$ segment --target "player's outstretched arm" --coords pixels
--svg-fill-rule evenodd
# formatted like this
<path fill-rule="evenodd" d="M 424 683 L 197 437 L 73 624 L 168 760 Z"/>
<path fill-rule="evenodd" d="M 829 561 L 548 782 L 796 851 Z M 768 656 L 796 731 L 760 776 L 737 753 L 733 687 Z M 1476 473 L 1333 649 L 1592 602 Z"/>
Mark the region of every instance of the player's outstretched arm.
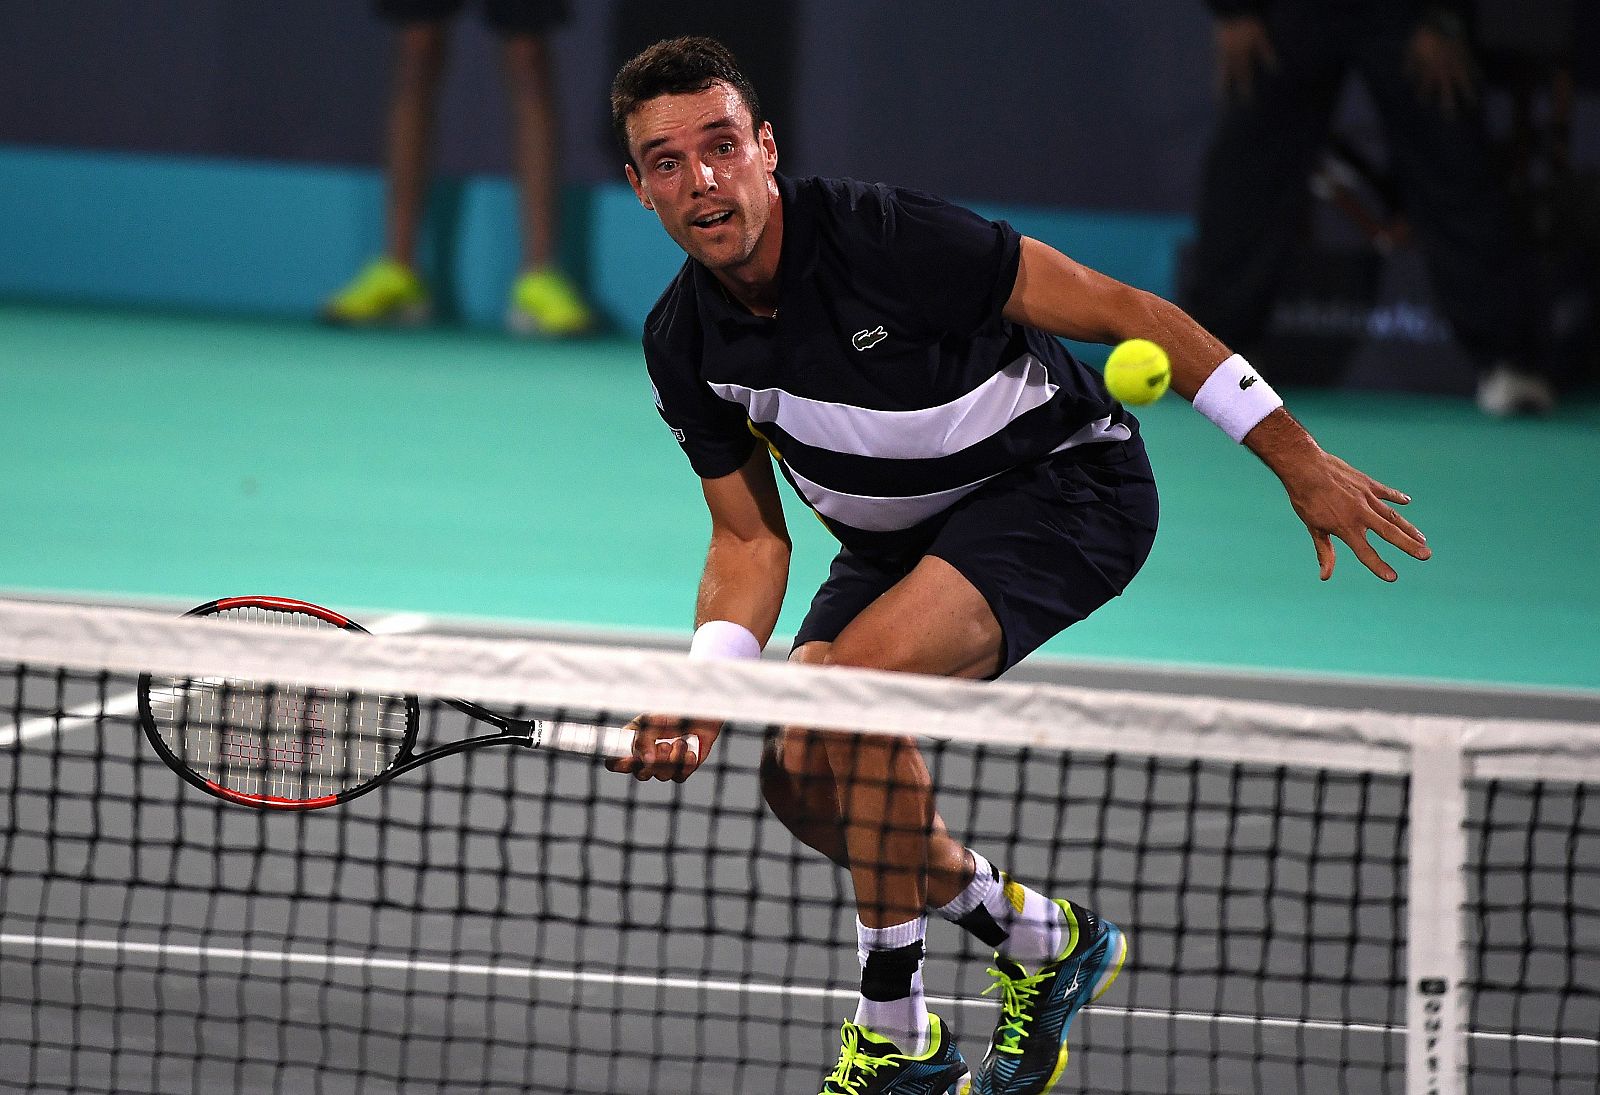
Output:
<path fill-rule="evenodd" d="M 1146 338 L 1165 348 L 1171 361 L 1173 390 L 1192 403 L 1221 364 L 1233 359 L 1230 350 L 1174 304 L 1085 267 L 1039 241 L 1024 237 L 1016 282 L 1004 310 L 1006 317 L 1075 340 L 1113 344 L 1132 338 Z M 1408 496 L 1369 477 L 1323 449 L 1286 409 L 1277 407 L 1238 437 L 1277 475 L 1287 491 L 1291 505 L 1312 536 L 1323 581 L 1332 575 L 1335 559 L 1332 538 L 1342 539 L 1370 571 L 1386 582 L 1398 576 L 1369 543 L 1371 532 L 1421 561 L 1432 555 L 1422 534 L 1392 508 L 1409 502 Z M 1240 391 L 1252 385 L 1254 376 L 1241 376 Z"/>
<path fill-rule="evenodd" d="M 787 584 L 791 547 L 779 495 L 766 448 L 758 445 L 745 465 L 735 473 L 701 482 L 712 521 L 712 533 L 696 605 L 696 648 L 700 647 L 703 632 L 716 646 L 720 634 L 751 645 L 751 650 L 723 651 L 723 656 L 756 656 L 769 639 L 777 621 Z M 639 780 L 653 779 L 683 781 L 706 760 L 722 726 L 718 722 L 643 715 L 629 724 L 635 733 L 634 755 L 606 762 L 611 771 L 633 774 Z"/>

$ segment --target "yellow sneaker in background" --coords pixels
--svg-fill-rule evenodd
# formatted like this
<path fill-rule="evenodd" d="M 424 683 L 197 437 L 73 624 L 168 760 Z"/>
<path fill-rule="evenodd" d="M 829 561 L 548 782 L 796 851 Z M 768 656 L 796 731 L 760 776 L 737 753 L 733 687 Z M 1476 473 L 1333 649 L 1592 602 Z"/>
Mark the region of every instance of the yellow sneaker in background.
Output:
<path fill-rule="evenodd" d="M 518 334 L 539 334 L 555 337 L 569 337 L 585 333 L 593 327 L 594 317 L 573 284 L 556 269 L 548 268 L 522 274 L 513 286 L 507 314 L 507 328 Z"/>
<path fill-rule="evenodd" d="M 426 290 L 416 272 L 391 258 L 383 257 L 374 260 L 364 267 L 350 283 L 336 294 L 323 306 L 322 317 L 327 322 L 350 326 L 414 325 L 426 322 L 430 317 L 431 309 Z"/>

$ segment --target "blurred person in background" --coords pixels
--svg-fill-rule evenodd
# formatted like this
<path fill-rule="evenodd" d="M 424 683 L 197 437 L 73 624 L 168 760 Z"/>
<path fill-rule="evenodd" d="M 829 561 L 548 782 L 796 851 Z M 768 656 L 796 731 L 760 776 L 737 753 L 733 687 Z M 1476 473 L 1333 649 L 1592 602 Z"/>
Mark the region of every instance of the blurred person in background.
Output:
<path fill-rule="evenodd" d="M 439 90 L 449 38 L 449 24 L 465 0 L 376 0 L 378 14 L 397 25 L 397 57 L 387 125 L 387 165 L 386 250 L 327 302 L 322 313 L 329 322 L 353 325 L 406 324 L 425 321 L 432 313 L 428 291 L 417 271 L 417 244 L 427 198 Z M 585 333 L 593 324 L 593 315 L 574 285 L 554 264 L 558 250 L 559 142 L 548 34 L 568 18 L 565 0 L 484 0 L 484 20 L 500 39 L 513 121 L 513 149 L 522 236 L 522 271 L 511 288 L 506 323 L 515 332 L 561 337 Z"/>
<path fill-rule="evenodd" d="M 1467 30 L 1471 0 L 1206 0 L 1215 14 L 1221 114 L 1204 169 L 1196 248 L 1187 304 L 1194 317 L 1229 344 L 1250 344 L 1268 325 L 1278 286 L 1295 252 L 1311 199 L 1308 178 L 1327 141 L 1344 82 L 1352 72 L 1362 77 L 1380 117 L 1391 167 L 1443 310 L 1463 348 L 1479 366 L 1478 404 L 1494 415 L 1546 413 L 1554 407 L 1554 390 L 1540 359 L 1532 260 L 1516 238 L 1506 193 L 1492 169 L 1479 98 L 1480 76 Z"/>

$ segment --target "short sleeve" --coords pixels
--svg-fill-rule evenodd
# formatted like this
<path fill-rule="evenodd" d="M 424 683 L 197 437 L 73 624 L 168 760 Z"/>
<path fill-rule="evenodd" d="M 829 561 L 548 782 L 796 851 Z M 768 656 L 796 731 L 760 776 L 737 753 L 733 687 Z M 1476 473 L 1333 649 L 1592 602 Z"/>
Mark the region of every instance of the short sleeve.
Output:
<path fill-rule="evenodd" d="M 744 466 L 756 442 L 740 407 L 717 397 L 699 377 L 693 361 L 680 354 L 674 354 L 647 336 L 644 341 L 644 352 L 657 410 L 688 458 L 695 473 L 705 479 L 721 478 Z"/>
<path fill-rule="evenodd" d="M 972 334 L 998 322 L 1014 287 L 1020 256 L 1020 234 L 1006 222 L 991 221 L 970 210 L 915 190 L 884 188 L 884 255 L 902 286 L 906 303 L 916 309 L 927 330 L 959 335 Z"/>

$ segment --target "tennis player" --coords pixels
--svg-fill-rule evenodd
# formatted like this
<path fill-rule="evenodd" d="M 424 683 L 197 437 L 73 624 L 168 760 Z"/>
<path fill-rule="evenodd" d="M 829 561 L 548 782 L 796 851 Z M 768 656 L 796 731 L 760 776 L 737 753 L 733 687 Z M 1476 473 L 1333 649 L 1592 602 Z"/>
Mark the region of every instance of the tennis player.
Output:
<path fill-rule="evenodd" d="M 659 410 L 701 480 L 713 532 L 698 596 L 695 657 L 756 658 L 772 633 L 786 589 L 790 549 L 772 464 L 843 545 L 798 632 L 794 661 L 973 678 L 996 678 L 1045 641 L 1120 594 L 1145 561 L 1157 528 L 1157 494 L 1137 422 L 1053 336 L 1108 343 L 1141 336 L 1170 351 L 1174 389 L 1277 474 L 1312 538 L 1323 579 L 1333 573 L 1335 536 L 1383 581 L 1397 577 L 1366 539 L 1370 532 L 1418 559 L 1430 557 L 1423 536 L 1391 507 L 1409 500 L 1318 447 L 1256 370 L 1168 302 L 1087 269 L 1040 242 L 927 194 L 879 184 L 780 175 L 774 131 L 728 50 L 706 37 L 659 42 L 625 64 L 612 84 L 612 113 L 633 191 L 689 257 L 645 322 L 644 351 Z M 772 742 L 762 770 L 767 804 L 798 838 L 850 870 L 857 907 L 862 996 L 823 1091 L 867 1095 L 959 1091 L 1012 1095 L 1048 1091 L 1062 1072 L 1069 1022 L 1117 976 L 1128 944 L 1118 927 L 1083 906 L 1035 892 L 953 838 L 935 812 L 929 774 L 913 740 L 787 729 Z M 929 910 L 993 946 L 1001 1012 L 988 1051 L 971 1076 L 951 1033 L 925 1006 L 920 975 Z M 644 719 L 634 755 L 611 765 L 640 779 L 684 779 L 710 755 L 719 726 Z"/>

